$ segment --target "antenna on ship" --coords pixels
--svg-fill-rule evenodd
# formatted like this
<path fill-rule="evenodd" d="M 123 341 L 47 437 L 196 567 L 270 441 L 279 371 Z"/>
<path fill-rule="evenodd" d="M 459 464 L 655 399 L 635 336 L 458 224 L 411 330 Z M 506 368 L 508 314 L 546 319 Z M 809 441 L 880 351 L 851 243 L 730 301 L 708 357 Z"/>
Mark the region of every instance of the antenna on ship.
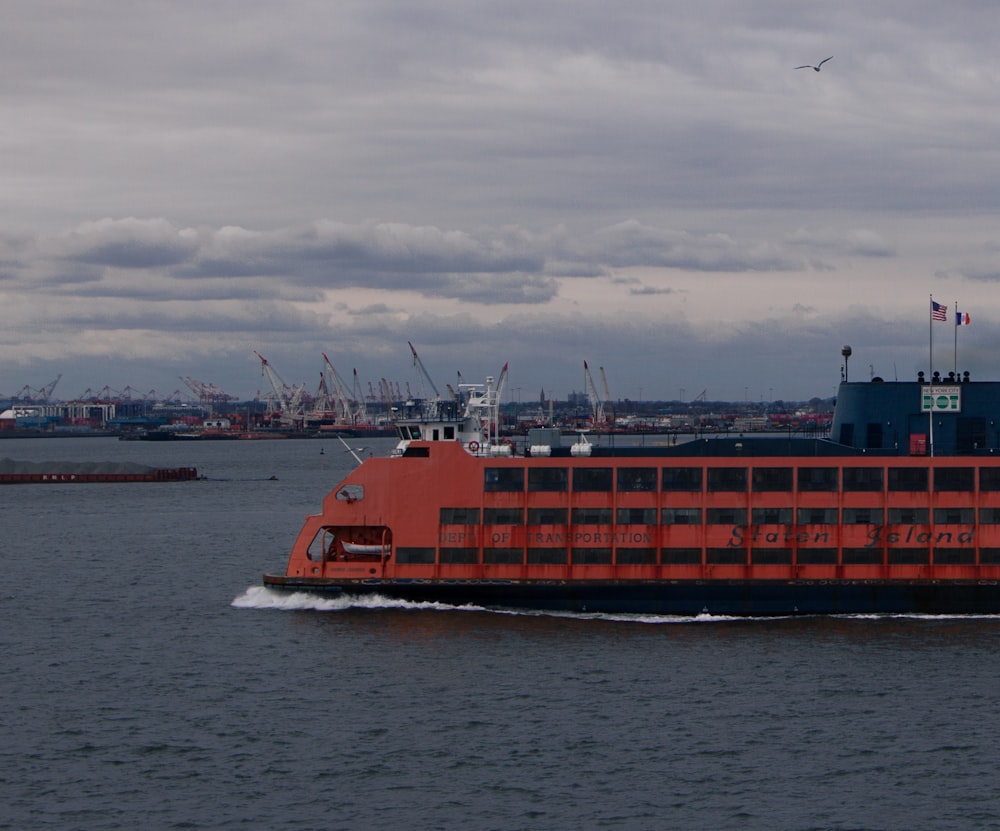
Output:
<path fill-rule="evenodd" d="M 842 349 L 841 353 L 844 359 L 844 379 L 845 383 L 849 380 L 848 373 L 848 360 L 852 353 L 852 349 L 849 345 L 845 345 Z"/>

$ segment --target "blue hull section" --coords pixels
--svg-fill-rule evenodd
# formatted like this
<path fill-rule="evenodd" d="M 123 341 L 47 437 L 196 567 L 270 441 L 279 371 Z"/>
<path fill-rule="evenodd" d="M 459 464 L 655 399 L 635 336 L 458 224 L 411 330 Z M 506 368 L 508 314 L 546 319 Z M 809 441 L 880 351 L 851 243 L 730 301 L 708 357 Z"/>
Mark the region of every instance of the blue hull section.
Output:
<path fill-rule="evenodd" d="M 264 583 L 272 588 L 321 594 L 376 595 L 409 601 L 553 611 L 631 614 L 765 616 L 850 614 L 899 614 L 966 615 L 1000 614 L 1000 584 L 993 582 L 861 581 L 786 582 L 778 581 L 578 582 L 422 581 L 368 581 L 350 584 L 267 576 Z"/>

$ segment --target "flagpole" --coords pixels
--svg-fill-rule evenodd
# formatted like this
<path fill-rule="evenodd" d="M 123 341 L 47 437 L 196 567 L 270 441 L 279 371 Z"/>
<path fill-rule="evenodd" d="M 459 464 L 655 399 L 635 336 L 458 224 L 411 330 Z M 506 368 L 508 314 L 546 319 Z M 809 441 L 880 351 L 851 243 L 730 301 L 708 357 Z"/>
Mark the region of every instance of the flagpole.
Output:
<path fill-rule="evenodd" d="M 955 315 L 954 336 L 954 364 L 953 368 L 956 376 L 958 375 L 957 370 L 957 333 L 959 326 L 959 322 L 957 301 L 955 301 Z"/>
<path fill-rule="evenodd" d="M 929 354 L 928 379 L 931 379 L 933 375 L 933 308 L 934 304 L 933 297 L 931 293 L 928 311 L 929 309 Z"/>

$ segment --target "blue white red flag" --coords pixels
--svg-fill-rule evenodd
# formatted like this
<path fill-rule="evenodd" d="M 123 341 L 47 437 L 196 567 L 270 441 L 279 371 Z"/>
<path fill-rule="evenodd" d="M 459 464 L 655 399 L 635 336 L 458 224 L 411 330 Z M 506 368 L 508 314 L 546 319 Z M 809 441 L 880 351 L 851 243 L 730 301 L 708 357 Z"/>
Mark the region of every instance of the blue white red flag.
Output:
<path fill-rule="evenodd" d="M 943 304 L 940 304 L 935 301 L 931 300 L 931 316 L 933 321 L 947 321 L 947 306 Z"/>
<path fill-rule="evenodd" d="M 956 311 L 956 326 L 971 325 L 971 317 L 969 314 Z"/>

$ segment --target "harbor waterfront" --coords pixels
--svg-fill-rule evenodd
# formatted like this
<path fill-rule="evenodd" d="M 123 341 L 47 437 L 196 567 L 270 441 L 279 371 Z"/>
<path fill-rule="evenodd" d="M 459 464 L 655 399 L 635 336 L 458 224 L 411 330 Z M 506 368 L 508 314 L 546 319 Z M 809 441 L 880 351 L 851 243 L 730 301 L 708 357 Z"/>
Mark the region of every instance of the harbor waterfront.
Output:
<path fill-rule="evenodd" d="M 1000 789 L 996 786 L 994 737 L 1000 728 L 1000 617 L 874 616 L 746 619 L 483 612 L 369 598 L 362 602 L 276 594 L 259 585 L 259 574 L 284 559 L 307 511 L 357 464 L 343 448 L 328 442 L 144 443 L 102 439 L 17 441 L 16 456 L 34 461 L 113 461 L 199 469 L 197 482 L 5 488 L 2 510 L 7 578 L 0 599 L 4 663 L 0 687 L 6 706 L 0 764 L 0 829 L 114 829 L 146 828 L 277 829 L 639 829 L 992 829 L 1000 826 Z M 364 440 L 373 454 L 386 454 L 394 442 Z"/>

